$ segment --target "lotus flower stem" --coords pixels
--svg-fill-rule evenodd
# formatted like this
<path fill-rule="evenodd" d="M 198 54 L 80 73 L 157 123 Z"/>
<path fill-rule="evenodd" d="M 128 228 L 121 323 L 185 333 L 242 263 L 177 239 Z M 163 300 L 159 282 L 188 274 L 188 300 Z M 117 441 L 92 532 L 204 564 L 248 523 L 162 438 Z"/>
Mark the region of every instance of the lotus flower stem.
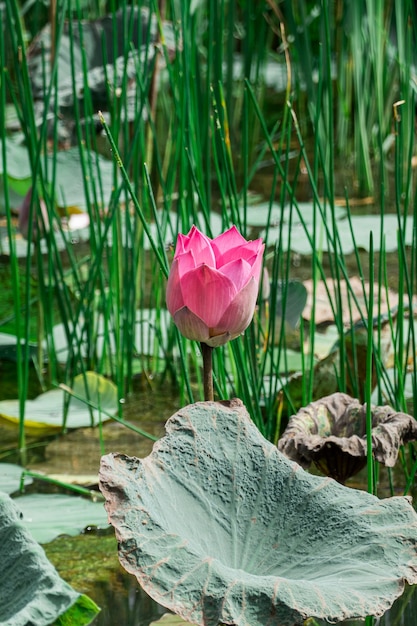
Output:
<path fill-rule="evenodd" d="M 205 401 L 214 401 L 213 379 L 212 362 L 212 356 L 213 348 L 207 344 L 201 341 L 201 349 L 203 360 L 203 375 L 204 397 Z"/>

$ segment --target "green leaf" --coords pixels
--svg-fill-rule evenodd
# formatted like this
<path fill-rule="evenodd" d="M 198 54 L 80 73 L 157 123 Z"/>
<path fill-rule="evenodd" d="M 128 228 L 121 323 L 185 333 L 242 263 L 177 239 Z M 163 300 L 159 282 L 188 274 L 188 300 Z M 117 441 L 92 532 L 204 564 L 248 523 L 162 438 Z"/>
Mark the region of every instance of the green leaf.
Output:
<path fill-rule="evenodd" d="M 405 582 L 417 584 L 417 515 L 408 499 L 397 497 L 381 500 L 365 492 L 344 487 L 333 481 L 309 474 L 284 456 L 260 434 L 239 400 L 228 403 L 202 402 L 183 408 L 167 421 L 167 435 L 156 443 L 150 456 L 142 460 L 119 454 L 108 454 L 101 459 L 100 487 L 106 498 L 106 507 L 119 544 L 119 559 L 126 570 L 135 575 L 143 588 L 155 600 L 184 619 L 205 626 L 218 626 L 219 622 L 237 626 L 275 624 L 294 626 L 310 616 L 333 622 L 383 614 L 403 591 Z"/>
<path fill-rule="evenodd" d="M 301 316 L 307 301 L 307 290 L 303 283 L 295 280 L 291 280 L 287 282 L 281 282 L 277 285 L 276 300 L 276 314 L 280 319 L 284 319 L 293 330 L 297 327 L 300 321 Z"/>
<path fill-rule="evenodd" d="M 81 595 L 62 579 L 47 558 L 43 549 L 34 539 L 20 518 L 20 513 L 16 505 L 7 494 L 0 493 L 0 622 L 2 626 L 26 626 L 31 623 L 40 626 L 48 626 L 53 623 L 62 615 L 66 613 L 75 605 L 79 603 L 73 614 L 76 618 L 70 623 L 74 626 L 83 626 L 90 623 L 93 617 L 99 610 L 91 600 L 80 600 Z"/>
<path fill-rule="evenodd" d="M 62 615 L 58 618 L 54 624 L 54 626 L 80 626 L 90 624 L 91 622 L 100 611 L 99 607 L 87 596 L 83 595 L 80 595 L 76 602 Z"/>
<path fill-rule="evenodd" d="M 19 195 L 24 196 L 30 188 L 32 179 L 30 162 L 27 148 L 14 142 L 9 139 L 5 139 L 7 156 L 7 162 L 3 164 L 2 151 L 2 140 L 0 140 L 0 173 L 4 175 L 7 170 L 8 181 L 12 190 Z"/>

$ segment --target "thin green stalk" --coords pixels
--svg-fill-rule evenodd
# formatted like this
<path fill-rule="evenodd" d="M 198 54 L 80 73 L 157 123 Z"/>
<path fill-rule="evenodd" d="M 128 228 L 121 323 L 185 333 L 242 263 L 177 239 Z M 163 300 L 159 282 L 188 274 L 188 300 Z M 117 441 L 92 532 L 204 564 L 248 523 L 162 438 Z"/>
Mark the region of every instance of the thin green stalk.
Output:
<path fill-rule="evenodd" d="M 203 359 L 203 379 L 204 397 L 205 401 L 214 401 L 213 376 L 213 359 L 212 354 L 213 348 L 205 343 L 201 341 L 201 351 Z"/>
<path fill-rule="evenodd" d="M 69 483 L 55 479 L 44 474 L 41 474 L 33 471 L 23 470 L 21 475 L 19 489 L 20 493 L 25 492 L 25 478 L 30 477 L 50 484 L 73 492 L 89 498 L 94 501 L 104 501 L 104 498 L 101 493 L 95 490 L 88 489 L 81 486 Z"/>
<path fill-rule="evenodd" d="M 81 396 L 74 392 L 71 388 L 64 384 L 61 384 L 57 386 L 64 390 L 68 396 L 74 397 L 88 406 L 92 409 L 94 409 L 98 411 L 107 417 L 121 424 L 136 433 L 144 437 L 153 441 L 157 441 L 158 438 L 133 424 L 107 411 L 91 400 Z"/>
<path fill-rule="evenodd" d="M 121 159 L 118 149 L 114 141 L 109 128 L 102 113 L 99 111 L 99 117 L 105 131 L 110 144 L 113 155 L 122 175 L 125 184 L 136 211 L 141 221 L 143 228 L 150 243 L 153 251 L 159 264 L 161 270 L 166 277 L 168 277 L 169 270 L 166 264 L 166 260 L 163 256 L 154 240 L 149 227 L 136 196 L 129 177 Z"/>
<path fill-rule="evenodd" d="M 9 183 L 7 173 L 7 165 L 8 161 L 7 152 L 5 122 L 6 100 L 6 77 L 7 69 L 3 60 L 5 58 L 4 31 L 1 27 L 0 38 L 0 58 L 1 62 L 0 89 L 0 125 L 1 149 L 3 168 L 3 177 L 4 199 L 8 237 L 10 244 L 10 261 L 14 310 L 16 325 L 15 329 L 17 341 L 16 345 L 17 363 L 17 383 L 19 391 L 19 421 L 18 444 L 23 456 L 26 448 L 24 424 L 25 405 L 28 383 L 23 357 L 22 339 L 28 345 L 29 337 L 26 331 L 23 335 L 20 323 L 21 300 L 20 295 L 20 287 L 21 283 L 18 260 L 15 250 L 15 243 L 9 199 Z M 5 24 L 4 5 L 0 5 L 0 24 Z"/>
<path fill-rule="evenodd" d="M 367 311 L 367 343 L 366 366 L 365 394 L 366 406 L 366 430 L 367 452 L 367 469 L 368 493 L 374 493 L 375 489 L 374 478 L 374 466 L 372 436 L 372 408 L 371 404 L 372 388 L 372 378 L 373 356 L 374 349 L 373 340 L 373 322 L 374 278 L 373 247 L 373 238 L 371 232 L 370 236 L 369 257 L 369 295 Z"/>

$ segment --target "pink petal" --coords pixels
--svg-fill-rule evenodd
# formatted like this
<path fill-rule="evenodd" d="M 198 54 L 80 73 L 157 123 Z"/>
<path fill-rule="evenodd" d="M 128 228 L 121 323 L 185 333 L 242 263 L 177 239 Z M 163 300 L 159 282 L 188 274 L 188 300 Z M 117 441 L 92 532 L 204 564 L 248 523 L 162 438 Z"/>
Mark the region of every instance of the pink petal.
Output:
<path fill-rule="evenodd" d="M 221 273 L 227 276 L 234 284 L 236 289 L 236 293 L 242 289 L 247 283 L 250 279 L 252 275 L 252 268 L 250 264 L 242 258 L 235 260 L 228 263 L 221 268 Z"/>
<path fill-rule="evenodd" d="M 252 278 L 248 283 L 236 296 L 229 306 L 216 326 L 211 333 L 212 335 L 227 332 L 231 333 L 231 339 L 233 339 L 242 333 L 249 325 L 253 317 L 255 309 L 258 292 L 258 283 Z"/>
<path fill-rule="evenodd" d="M 185 253 L 187 251 L 188 241 L 188 236 L 181 233 L 179 233 L 177 237 L 175 252 L 174 257 L 175 258 L 181 254 Z"/>
<path fill-rule="evenodd" d="M 177 241 L 177 246 L 174 258 L 185 252 L 192 251 L 196 265 L 205 264 L 211 267 L 215 267 L 215 256 L 211 246 L 211 240 L 194 226 L 193 225 L 187 236 L 179 234 Z"/>
<path fill-rule="evenodd" d="M 177 257 L 174 258 L 178 265 L 178 269 L 179 279 L 181 280 L 184 275 L 189 271 L 190 271 L 196 267 L 196 263 L 194 255 L 192 250 L 178 255 Z"/>
<path fill-rule="evenodd" d="M 189 339 L 199 341 L 207 342 L 209 339 L 209 330 L 207 326 L 198 316 L 191 312 L 188 307 L 184 306 L 176 312 L 173 318 L 175 323 L 182 335 Z"/>
<path fill-rule="evenodd" d="M 255 259 L 259 254 L 262 258 L 264 247 L 261 239 L 252 241 L 247 242 L 243 245 L 233 248 L 228 249 L 222 254 L 216 257 L 217 268 L 219 269 L 227 263 L 237 258 L 242 258 L 248 261 L 252 259 L 251 266 Z"/>
<path fill-rule="evenodd" d="M 263 244 L 255 257 L 251 259 L 248 259 L 248 261 L 252 266 L 252 275 L 259 284 L 263 265 L 263 255 L 265 246 Z"/>
<path fill-rule="evenodd" d="M 224 254 L 230 249 L 239 247 L 245 245 L 248 241 L 240 234 L 235 225 L 233 226 L 212 240 L 211 244 L 215 254 L 216 260 Z"/>
<path fill-rule="evenodd" d="M 181 289 L 180 283 L 179 268 L 179 264 L 178 259 L 174 259 L 172 264 L 167 283 L 166 294 L 166 301 L 167 307 L 169 311 L 173 317 L 176 311 L 184 306 L 184 302 Z"/>
<path fill-rule="evenodd" d="M 232 281 L 226 276 L 216 270 L 204 264 L 185 274 L 181 281 L 181 289 L 184 299 L 184 304 L 210 327 L 214 327 L 234 298 L 236 294 L 236 289 Z"/>

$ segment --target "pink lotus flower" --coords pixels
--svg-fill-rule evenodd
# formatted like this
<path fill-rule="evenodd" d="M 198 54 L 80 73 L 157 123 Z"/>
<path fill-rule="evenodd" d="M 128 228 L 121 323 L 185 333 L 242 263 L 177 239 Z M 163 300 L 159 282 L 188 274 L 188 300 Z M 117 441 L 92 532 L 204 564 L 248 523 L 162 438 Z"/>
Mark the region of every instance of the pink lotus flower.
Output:
<path fill-rule="evenodd" d="M 247 241 L 234 226 L 214 239 L 210 239 L 193 226 L 187 236 L 179 233 L 173 262 L 168 280 L 166 295 L 167 306 L 179 330 L 185 337 L 205 343 L 212 347 L 217 347 L 238 336 L 247 328 L 253 316 L 258 292 L 264 247 L 262 240 Z"/>

